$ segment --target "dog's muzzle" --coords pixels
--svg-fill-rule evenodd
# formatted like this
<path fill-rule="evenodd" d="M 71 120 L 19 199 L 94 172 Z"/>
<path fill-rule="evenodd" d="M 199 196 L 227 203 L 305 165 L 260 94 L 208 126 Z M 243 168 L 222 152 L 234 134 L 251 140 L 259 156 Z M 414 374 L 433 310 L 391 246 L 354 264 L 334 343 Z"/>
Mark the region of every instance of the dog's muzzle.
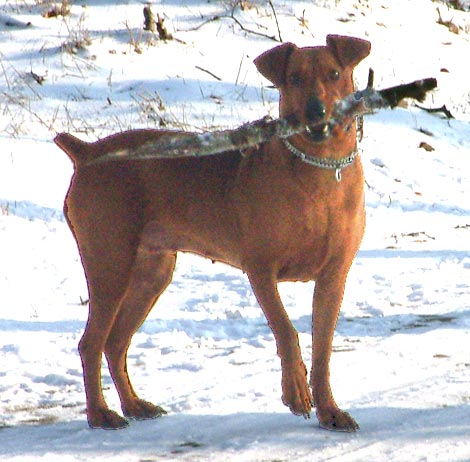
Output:
<path fill-rule="evenodd" d="M 322 102 L 315 96 L 311 96 L 307 102 L 306 106 L 305 115 L 309 124 L 306 128 L 306 131 L 309 137 L 315 142 L 319 142 L 323 141 L 330 136 L 330 127 L 328 123 L 325 119 L 326 115 L 326 109 Z"/>

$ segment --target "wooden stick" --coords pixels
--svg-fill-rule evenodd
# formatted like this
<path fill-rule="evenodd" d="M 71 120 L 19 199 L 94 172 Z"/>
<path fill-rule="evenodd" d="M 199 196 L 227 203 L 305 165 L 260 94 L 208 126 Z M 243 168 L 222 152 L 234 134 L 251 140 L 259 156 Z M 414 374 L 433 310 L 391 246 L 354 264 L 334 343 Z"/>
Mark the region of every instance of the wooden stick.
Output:
<path fill-rule="evenodd" d="M 108 153 L 93 160 L 87 165 L 127 159 L 138 160 L 166 158 L 197 157 L 213 155 L 232 150 L 242 150 L 270 141 L 273 137 L 286 138 L 305 130 L 306 126 L 300 123 L 295 115 L 284 118 L 274 119 L 267 117 L 243 125 L 236 129 L 202 133 L 178 132 L 163 135 L 155 140 L 144 142 L 139 146 L 128 149 L 122 149 Z M 345 119 L 350 119 L 379 109 L 395 107 L 401 99 L 408 97 L 422 101 L 428 92 L 437 86 L 437 79 L 430 78 L 378 91 L 369 86 L 364 90 L 355 92 L 342 99 L 338 100 L 335 104 L 332 117 L 328 120 L 308 127 L 313 128 L 323 126 L 327 123 L 331 128 L 344 123 Z M 372 78 L 370 74 L 368 83 L 372 84 Z"/>
<path fill-rule="evenodd" d="M 126 159 L 140 160 L 162 158 L 177 158 L 200 157 L 219 154 L 227 151 L 245 149 L 265 142 L 276 136 L 282 138 L 286 138 L 306 129 L 294 118 L 273 119 L 267 117 L 245 124 L 234 130 L 227 130 L 203 133 L 179 132 L 164 135 L 157 139 L 142 143 L 140 146 L 129 149 L 125 148 L 108 153 L 87 163 L 87 165 L 98 164 L 109 161 L 114 161 Z"/>
<path fill-rule="evenodd" d="M 156 22 L 150 5 L 148 5 L 143 8 L 144 22 L 144 30 L 148 31 L 155 32 L 156 28 Z"/>

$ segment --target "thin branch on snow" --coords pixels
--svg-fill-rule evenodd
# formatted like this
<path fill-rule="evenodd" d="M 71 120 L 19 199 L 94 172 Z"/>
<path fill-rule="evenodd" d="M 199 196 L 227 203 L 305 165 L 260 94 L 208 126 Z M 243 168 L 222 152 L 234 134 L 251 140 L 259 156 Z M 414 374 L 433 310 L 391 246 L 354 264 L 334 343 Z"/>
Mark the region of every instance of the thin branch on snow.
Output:
<path fill-rule="evenodd" d="M 210 71 L 197 65 L 196 64 L 195 68 L 210 75 L 212 77 L 218 81 L 222 81 L 222 78 L 218 77 L 217 75 Z"/>
<path fill-rule="evenodd" d="M 229 19 L 236 23 L 240 29 L 244 32 L 266 38 L 278 42 L 282 42 L 281 35 L 276 13 L 272 4 L 270 0 L 271 9 L 272 8 L 277 27 L 279 38 L 273 35 L 269 35 L 265 33 L 261 32 L 245 27 L 243 23 L 235 16 L 235 9 L 237 8 L 238 2 L 234 5 L 230 14 L 215 15 L 199 24 L 193 28 L 187 29 L 182 30 L 183 32 L 196 31 L 200 29 L 204 26 L 212 22 L 218 21 L 222 19 Z"/>
<path fill-rule="evenodd" d="M 440 107 L 436 108 L 427 108 L 419 105 L 415 105 L 420 109 L 430 113 L 443 113 L 448 119 L 452 119 L 456 118 L 454 116 L 448 108 L 444 105 Z"/>
<path fill-rule="evenodd" d="M 269 0 L 269 4 L 272 10 L 273 14 L 276 24 L 278 32 L 279 41 L 282 42 L 283 42 L 282 36 L 281 35 L 280 26 L 278 20 L 276 11 L 273 4 L 271 0 Z"/>

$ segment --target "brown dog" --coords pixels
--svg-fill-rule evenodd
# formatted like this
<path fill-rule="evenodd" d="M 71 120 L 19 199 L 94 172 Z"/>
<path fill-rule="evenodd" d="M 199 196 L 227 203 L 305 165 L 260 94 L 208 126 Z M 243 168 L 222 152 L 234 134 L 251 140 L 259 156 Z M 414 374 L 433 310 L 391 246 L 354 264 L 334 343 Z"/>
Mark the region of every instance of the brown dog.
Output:
<path fill-rule="evenodd" d="M 301 48 L 287 42 L 264 53 L 255 60 L 258 70 L 280 90 L 280 116 L 294 115 L 303 123 L 317 126 L 291 138 L 286 142 L 278 138 L 244 153 L 233 151 L 210 157 L 143 161 L 125 160 L 87 166 L 87 161 L 120 148 L 131 148 L 169 132 L 154 130 L 134 130 L 114 135 L 94 143 L 85 143 L 67 134 L 59 134 L 54 141 L 72 158 L 75 170 L 65 202 L 65 214 L 78 245 L 88 284 L 90 303 L 88 323 L 79 345 L 84 371 L 88 420 L 90 427 L 121 428 L 129 422 L 107 407 L 101 389 L 101 359 L 104 351 L 126 417 L 140 419 L 153 418 L 166 412 L 159 407 L 138 398 L 131 385 L 127 372 L 126 355 L 132 337 L 172 278 L 177 251 L 188 251 L 238 267 L 246 273 L 275 338 L 282 367 L 282 401 L 296 415 L 308 416 L 314 403 L 321 427 L 352 432 L 359 428 L 352 417 L 338 408 L 332 395 L 329 380 L 329 363 L 335 326 L 342 300 L 346 277 L 362 238 L 365 220 L 362 165 L 356 156 L 356 130 L 354 120 L 330 130 L 326 124 L 319 129 L 317 124 L 330 115 L 335 101 L 353 92 L 352 72 L 355 66 L 370 53 L 370 43 L 359 39 L 329 35 L 326 46 Z M 277 289 L 277 282 L 316 280 L 313 305 L 313 352 L 310 390 L 296 332 L 285 311 Z"/>

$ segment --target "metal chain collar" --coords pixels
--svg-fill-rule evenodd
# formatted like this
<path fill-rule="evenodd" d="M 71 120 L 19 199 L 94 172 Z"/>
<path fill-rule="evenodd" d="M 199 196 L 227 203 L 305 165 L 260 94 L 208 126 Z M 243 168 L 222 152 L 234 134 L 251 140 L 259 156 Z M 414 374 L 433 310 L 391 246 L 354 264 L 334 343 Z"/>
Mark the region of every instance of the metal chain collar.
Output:
<path fill-rule="evenodd" d="M 287 149 L 296 157 L 306 164 L 316 167 L 326 169 L 335 170 L 336 179 L 339 183 L 341 180 L 341 170 L 346 167 L 352 164 L 356 158 L 358 154 L 357 146 L 349 155 L 339 159 L 318 158 L 306 154 L 291 144 L 288 140 L 284 138 L 282 140 Z"/>

